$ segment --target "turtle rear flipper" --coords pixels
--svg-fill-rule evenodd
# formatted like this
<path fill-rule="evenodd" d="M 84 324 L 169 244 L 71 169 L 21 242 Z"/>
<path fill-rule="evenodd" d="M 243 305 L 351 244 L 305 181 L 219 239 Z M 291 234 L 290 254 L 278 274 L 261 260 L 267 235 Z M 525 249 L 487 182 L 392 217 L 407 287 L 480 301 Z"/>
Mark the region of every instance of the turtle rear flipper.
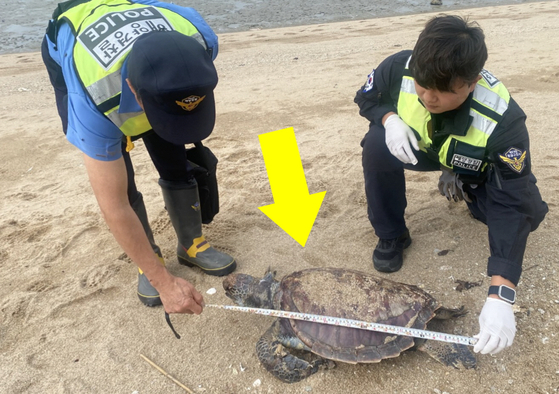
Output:
<path fill-rule="evenodd" d="M 439 320 L 446 320 L 465 316 L 468 312 L 463 305 L 459 308 L 453 308 L 439 307 L 435 312 L 435 314 L 434 319 Z"/>
<path fill-rule="evenodd" d="M 425 352 L 431 356 L 434 359 L 447 366 L 451 366 L 457 369 L 470 369 L 476 367 L 476 358 L 468 346 L 460 344 L 448 343 L 432 340 L 425 340 L 424 342 L 417 345 L 417 350 Z"/>
<path fill-rule="evenodd" d="M 309 350 L 298 338 L 291 334 L 287 333 L 283 330 L 279 320 L 276 320 L 273 324 L 259 340 L 256 345 L 257 356 L 264 367 L 277 378 L 287 383 L 294 383 L 300 381 L 317 372 L 320 366 L 323 365 L 330 367 L 333 362 L 316 356 L 315 359 L 309 362 L 290 353 L 288 348 L 291 347 L 305 350 Z"/>

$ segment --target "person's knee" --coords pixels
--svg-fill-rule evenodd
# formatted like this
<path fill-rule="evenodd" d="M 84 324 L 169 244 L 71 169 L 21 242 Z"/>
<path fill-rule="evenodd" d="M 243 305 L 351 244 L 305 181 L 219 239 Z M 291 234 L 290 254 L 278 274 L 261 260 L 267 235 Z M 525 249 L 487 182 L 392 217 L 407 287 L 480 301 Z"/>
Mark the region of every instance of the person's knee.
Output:
<path fill-rule="evenodd" d="M 535 231 L 543 221 L 549 210 L 549 208 L 546 202 L 544 202 L 540 193 L 539 189 L 536 185 L 537 181 L 536 177 L 532 174 L 530 174 L 529 182 L 530 193 L 533 206 L 533 218 L 531 227 L 531 231 Z"/>
<path fill-rule="evenodd" d="M 534 217 L 532 221 L 531 228 L 531 232 L 536 230 L 543 221 L 549 210 L 547 203 L 543 201 L 539 195 L 538 196 L 536 196 L 540 198 L 534 198 L 535 212 Z"/>

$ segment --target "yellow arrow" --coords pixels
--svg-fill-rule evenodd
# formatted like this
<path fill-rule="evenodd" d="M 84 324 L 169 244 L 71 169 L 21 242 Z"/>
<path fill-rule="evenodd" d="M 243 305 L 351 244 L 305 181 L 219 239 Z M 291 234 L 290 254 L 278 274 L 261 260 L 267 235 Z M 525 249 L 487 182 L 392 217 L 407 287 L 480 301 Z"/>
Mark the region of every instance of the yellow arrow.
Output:
<path fill-rule="evenodd" d="M 291 127 L 259 135 L 260 143 L 274 200 L 274 204 L 258 208 L 295 240 L 304 247 L 309 236 L 325 195 L 326 191 L 311 195 L 310 196 L 293 128 Z"/>

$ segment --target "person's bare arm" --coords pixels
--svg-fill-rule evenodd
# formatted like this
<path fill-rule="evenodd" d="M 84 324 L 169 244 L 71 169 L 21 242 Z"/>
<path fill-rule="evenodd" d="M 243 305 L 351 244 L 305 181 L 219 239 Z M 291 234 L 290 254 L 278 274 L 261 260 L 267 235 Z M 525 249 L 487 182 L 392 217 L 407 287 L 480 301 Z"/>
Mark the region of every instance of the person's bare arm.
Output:
<path fill-rule="evenodd" d="M 151 246 L 140 221 L 130 205 L 127 195 L 127 177 L 125 164 L 122 158 L 115 161 L 99 161 L 84 155 L 85 164 L 93 190 L 104 218 L 114 237 L 126 253 L 145 274 L 155 288 L 159 291 L 161 299 L 166 311 L 170 313 L 201 313 L 203 308 L 203 297 L 190 283 L 183 279 L 171 275 L 164 266 L 160 263 Z"/>

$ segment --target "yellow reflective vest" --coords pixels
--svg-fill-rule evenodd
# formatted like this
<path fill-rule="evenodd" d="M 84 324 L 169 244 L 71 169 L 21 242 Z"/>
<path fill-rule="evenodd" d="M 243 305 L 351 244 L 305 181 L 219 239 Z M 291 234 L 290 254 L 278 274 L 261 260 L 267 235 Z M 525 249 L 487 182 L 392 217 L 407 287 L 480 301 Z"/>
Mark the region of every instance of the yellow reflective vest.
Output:
<path fill-rule="evenodd" d="M 486 165 L 485 158 L 485 149 L 489 138 L 508 107 L 510 96 L 509 92 L 501 82 L 485 69 L 481 73 L 482 78 L 478 81 L 474 89 L 469 112 L 471 123 L 465 135 L 449 135 L 441 145 L 435 148 L 428 130 L 432 115 L 422 105 L 416 92 L 414 80 L 409 70 L 409 58 L 405 68 L 397 105 L 398 115 L 416 132 L 416 136 L 420 136 L 419 146 L 421 150 L 428 153 L 432 157 L 436 155 L 440 163 L 458 173 L 473 175 L 479 175 Z"/>
<path fill-rule="evenodd" d="M 168 9 L 154 6 L 134 3 L 124 0 L 93 0 L 80 3 L 60 14 L 55 22 L 65 21 L 69 24 L 76 40 L 73 50 L 73 58 L 77 74 L 87 92 L 100 112 L 104 113 L 126 136 L 136 136 L 150 130 L 151 127 L 144 112 L 118 113 L 122 88 L 121 68 L 135 41 L 141 35 L 157 30 L 174 30 L 195 38 L 207 49 L 206 41 L 196 27 L 184 17 Z"/>

